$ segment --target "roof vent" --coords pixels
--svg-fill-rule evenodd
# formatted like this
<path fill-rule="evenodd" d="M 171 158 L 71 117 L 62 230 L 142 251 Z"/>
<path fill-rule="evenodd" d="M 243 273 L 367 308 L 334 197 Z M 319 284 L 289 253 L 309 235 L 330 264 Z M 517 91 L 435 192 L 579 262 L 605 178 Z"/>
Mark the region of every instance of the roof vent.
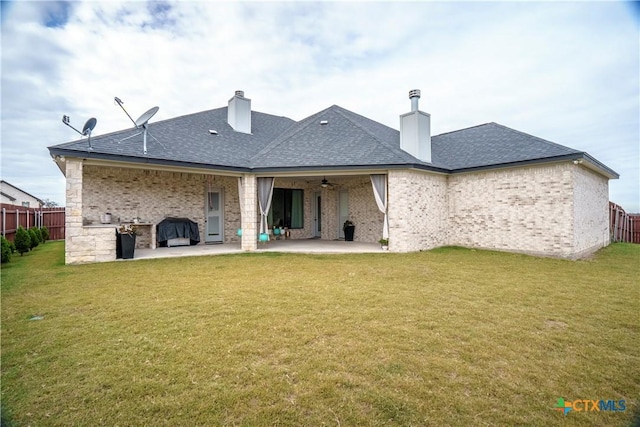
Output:
<path fill-rule="evenodd" d="M 409 91 L 409 98 L 411 101 L 411 111 L 418 111 L 418 103 L 419 99 L 421 96 L 421 91 L 418 89 L 414 89 Z"/>
<path fill-rule="evenodd" d="M 218 133 L 217 131 L 213 129 L 209 129 L 209 133 L 213 135 L 217 135 Z"/>
<path fill-rule="evenodd" d="M 320 125 L 327 125 L 329 123 L 328 120 L 321 120 L 320 123 Z"/>

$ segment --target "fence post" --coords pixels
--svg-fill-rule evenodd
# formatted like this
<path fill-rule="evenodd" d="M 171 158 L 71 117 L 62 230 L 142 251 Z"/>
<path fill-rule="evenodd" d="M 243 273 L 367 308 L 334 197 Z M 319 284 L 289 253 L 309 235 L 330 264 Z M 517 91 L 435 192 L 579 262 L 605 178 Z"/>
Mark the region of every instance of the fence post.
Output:
<path fill-rule="evenodd" d="M 2 236 L 6 238 L 6 208 L 2 208 Z"/>
<path fill-rule="evenodd" d="M 627 242 L 631 242 L 629 234 L 630 228 L 630 217 L 627 213 L 627 215 L 625 215 L 625 241 Z"/>

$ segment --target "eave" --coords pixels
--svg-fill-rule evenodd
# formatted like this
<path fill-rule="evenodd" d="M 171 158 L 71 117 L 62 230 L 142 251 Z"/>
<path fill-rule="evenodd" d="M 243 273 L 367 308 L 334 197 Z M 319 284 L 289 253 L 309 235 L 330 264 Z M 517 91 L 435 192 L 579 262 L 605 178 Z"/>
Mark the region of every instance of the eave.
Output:
<path fill-rule="evenodd" d="M 610 179 L 619 179 L 619 174 L 606 166 L 585 152 L 580 152 L 565 155 L 519 161 L 488 165 L 464 168 L 453 169 L 450 173 L 455 174 L 470 173 L 480 171 L 521 167 L 524 166 L 571 161 L 577 164 L 581 164 L 586 167 Z"/>

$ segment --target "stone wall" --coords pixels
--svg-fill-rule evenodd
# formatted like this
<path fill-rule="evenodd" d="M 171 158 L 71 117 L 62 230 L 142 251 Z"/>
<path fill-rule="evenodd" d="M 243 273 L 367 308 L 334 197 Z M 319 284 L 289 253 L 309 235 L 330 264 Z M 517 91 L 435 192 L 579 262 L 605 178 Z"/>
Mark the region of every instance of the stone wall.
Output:
<path fill-rule="evenodd" d="M 448 244 L 448 209 L 447 176 L 443 175 L 418 171 L 401 170 L 397 171 L 391 170 L 388 175 L 389 209 L 389 251 L 402 252 L 424 250 L 446 245 Z"/>
<path fill-rule="evenodd" d="M 450 225 L 449 244 L 454 245 L 523 252 L 535 254 L 570 257 L 574 250 L 574 237 L 573 220 L 574 206 L 573 191 L 574 181 L 572 171 L 575 165 L 567 163 L 487 171 L 449 176 L 449 213 Z"/>

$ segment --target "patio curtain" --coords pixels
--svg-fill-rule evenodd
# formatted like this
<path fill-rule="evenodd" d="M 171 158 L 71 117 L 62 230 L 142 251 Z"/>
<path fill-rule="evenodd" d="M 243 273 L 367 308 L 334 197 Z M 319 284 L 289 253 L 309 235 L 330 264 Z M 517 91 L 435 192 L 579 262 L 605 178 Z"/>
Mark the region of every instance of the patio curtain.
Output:
<path fill-rule="evenodd" d="M 260 233 L 268 233 L 268 227 L 267 216 L 269 212 L 272 200 L 274 184 L 274 177 L 266 177 L 257 179 L 258 193 L 258 197 L 261 216 Z"/>
<path fill-rule="evenodd" d="M 244 192 L 243 179 L 242 177 L 238 177 L 238 192 L 240 209 L 241 217 L 241 222 L 244 215 Z"/>
<path fill-rule="evenodd" d="M 379 209 L 384 215 L 382 238 L 388 239 L 389 235 L 389 230 L 387 210 L 387 175 L 381 174 L 372 175 L 370 177 L 372 184 L 374 195 L 377 205 Z"/>

